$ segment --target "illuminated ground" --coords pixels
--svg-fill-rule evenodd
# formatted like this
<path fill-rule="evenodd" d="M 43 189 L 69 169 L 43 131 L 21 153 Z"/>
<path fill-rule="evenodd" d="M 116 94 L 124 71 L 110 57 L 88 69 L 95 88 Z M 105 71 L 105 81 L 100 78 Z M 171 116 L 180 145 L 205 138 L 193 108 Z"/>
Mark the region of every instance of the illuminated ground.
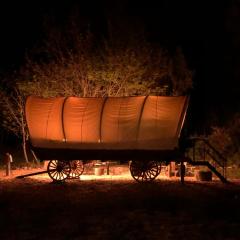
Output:
<path fill-rule="evenodd" d="M 87 175 L 82 177 L 82 181 L 76 180 L 70 180 L 63 184 L 53 184 L 47 175 L 22 179 L 13 178 L 20 173 L 25 173 L 31 170 L 19 170 L 14 172 L 14 177 L 4 177 L 4 173 L 0 171 L 0 239 L 104 239 L 200 239 L 240 239 L 240 184 L 235 182 L 234 184 L 225 185 L 218 181 L 203 183 L 188 180 L 183 187 L 178 179 L 168 180 L 161 177 L 153 184 L 137 184 L 127 173 L 120 176 L 94 176 Z"/>

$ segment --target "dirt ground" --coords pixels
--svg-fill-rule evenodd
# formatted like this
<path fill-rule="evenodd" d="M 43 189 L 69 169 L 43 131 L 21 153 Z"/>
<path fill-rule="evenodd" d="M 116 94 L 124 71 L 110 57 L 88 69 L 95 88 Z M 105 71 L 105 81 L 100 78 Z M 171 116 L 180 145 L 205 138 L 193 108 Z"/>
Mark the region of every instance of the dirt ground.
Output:
<path fill-rule="evenodd" d="M 22 239 L 20 240 L 30 239 L 117 239 L 121 240 L 130 239 L 195 239 L 202 240 L 215 239 L 219 240 L 224 239 L 240 239 L 240 183 L 236 182 L 226 185 L 218 181 L 208 182 L 198 182 L 187 179 L 185 184 L 181 185 L 178 179 L 170 180 L 159 178 L 153 183 L 147 184 L 140 184 L 131 179 L 130 175 L 112 176 L 83 176 L 81 180 L 69 180 L 61 184 L 52 183 L 47 175 L 21 179 L 15 179 L 17 175 L 29 172 L 31 170 L 15 170 L 12 177 L 5 177 L 3 171 L 0 172 L 0 240 Z"/>

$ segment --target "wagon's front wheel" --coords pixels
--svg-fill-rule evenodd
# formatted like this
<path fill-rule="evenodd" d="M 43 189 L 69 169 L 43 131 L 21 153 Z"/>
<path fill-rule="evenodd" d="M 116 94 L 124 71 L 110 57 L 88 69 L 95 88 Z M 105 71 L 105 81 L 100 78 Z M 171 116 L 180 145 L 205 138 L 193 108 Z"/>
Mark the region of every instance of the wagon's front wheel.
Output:
<path fill-rule="evenodd" d="M 160 173 L 161 169 L 161 164 L 157 161 L 151 160 L 153 161 L 142 161 L 132 160 L 130 164 L 130 172 L 133 178 L 138 182 L 150 182 L 154 180 Z"/>
<path fill-rule="evenodd" d="M 69 162 L 61 160 L 50 160 L 49 164 L 48 162 L 47 170 L 48 174 L 53 181 L 59 182 L 63 181 L 69 176 L 71 169 Z"/>

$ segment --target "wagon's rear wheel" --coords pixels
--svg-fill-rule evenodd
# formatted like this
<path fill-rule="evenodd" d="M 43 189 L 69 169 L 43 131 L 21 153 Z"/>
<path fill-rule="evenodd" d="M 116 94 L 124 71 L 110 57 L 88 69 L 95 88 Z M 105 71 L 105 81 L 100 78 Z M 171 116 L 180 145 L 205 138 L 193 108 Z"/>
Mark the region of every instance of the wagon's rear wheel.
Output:
<path fill-rule="evenodd" d="M 70 160 L 70 165 L 71 169 L 70 174 L 69 173 L 68 178 L 79 178 L 82 174 L 84 170 L 84 166 L 82 161 L 80 160 L 72 160 L 71 162 Z"/>
<path fill-rule="evenodd" d="M 151 160 L 153 161 L 141 161 L 133 160 L 130 164 L 130 172 L 133 178 L 138 182 L 150 182 L 154 180 L 160 173 L 161 169 L 161 164 L 157 161 Z"/>
<path fill-rule="evenodd" d="M 48 174 L 53 181 L 59 182 L 63 181 L 69 176 L 71 169 L 70 165 L 68 161 L 58 160 L 50 160 L 49 164 L 48 162 L 47 170 Z"/>

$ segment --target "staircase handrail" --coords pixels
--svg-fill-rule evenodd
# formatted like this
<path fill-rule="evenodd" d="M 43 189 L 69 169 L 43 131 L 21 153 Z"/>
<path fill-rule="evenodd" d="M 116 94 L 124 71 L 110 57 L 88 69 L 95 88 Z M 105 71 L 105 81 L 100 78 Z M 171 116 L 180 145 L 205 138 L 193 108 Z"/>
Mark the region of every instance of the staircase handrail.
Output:
<path fill-rule="evenodd" d="M 223 154 L 219 152 L 213 145 L 209 143 L 208 138 L 198 137 L 190 137 L 190 140 L 201 141 L 202 141 L 208 145 L 218 156 L 220 158 L 224 161 L 226 162 L 228 160 L 222 155 Z"/>

